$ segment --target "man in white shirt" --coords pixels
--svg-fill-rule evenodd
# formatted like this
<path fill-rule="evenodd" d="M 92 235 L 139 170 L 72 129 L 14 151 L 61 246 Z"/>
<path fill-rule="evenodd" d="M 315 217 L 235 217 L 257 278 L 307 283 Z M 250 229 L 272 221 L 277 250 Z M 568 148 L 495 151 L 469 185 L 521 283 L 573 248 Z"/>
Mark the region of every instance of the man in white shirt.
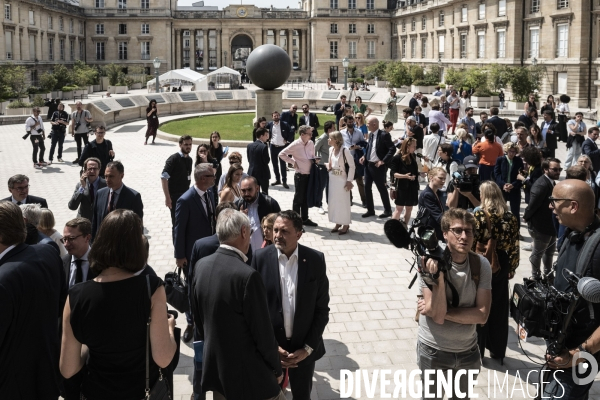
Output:
<path fill-rule="evenodd" d="M 44 162 L 45 146 L 44 142 L 45 138 L 45 133 L 43 121 L 40 115 L 40 111 L 39 107 L 35 107 L 32 111 L 33 115 L 26 119 L 25 126 L 27 133 L 22 139 L 26 139 L 29 135 L 33 149 L 32 157 L 33 163 L 33 168 L 40 169 L 48 164 Z M 38 149 L 39 151 L 39 161 L 38 158 Z"/>
<path fill-rule="evenodd" d="M 78 217 L 67 222 L 63 230 L 63 237 L 61 240 L 67 250 L 68 254 L 62 257 L 64 269 L 67 279 L 67 283 L 69 288 L 78 283 L 93 279 L 95 275 L 91 270 L 88 255 L 90 249 L 91 231 L 91 222 L 86 218 Z"/>

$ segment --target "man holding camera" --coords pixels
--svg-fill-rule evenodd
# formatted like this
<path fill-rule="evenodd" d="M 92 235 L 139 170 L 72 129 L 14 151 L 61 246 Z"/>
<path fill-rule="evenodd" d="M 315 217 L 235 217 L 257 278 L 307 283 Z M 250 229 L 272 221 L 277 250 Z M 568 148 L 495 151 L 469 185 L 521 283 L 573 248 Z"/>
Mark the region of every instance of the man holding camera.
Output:
<path fill-rule="evenodd" d="M 63 163 L 62 157 L 64 138 L 65 140 L 66 128 L 69 123 L 69 117 L 68 113 L 64 111 L 64 104 L 60 103 L 57 105 L 58 109 L 52 114 L 51 119 L 52 128 L 51 135 L 51 145 L 49 157 L 50 164 L 52 164 L 55 148 L 58 143 L 58 161 Z"/>
<path fill-rule="evenodd" d="M 462 174 L 462 178 L 457 179 L 453 176 L 447 188 L 448 197 L 446 205 L 450 208 L 456 207 L 465 210 L 473 209 L 481 205 L 480 198 L 480 194 L 479 190 L 480 182 L 478 176 L 478 169 L 475 156 L 466 156 L 463 161 L 464 170 Z M 468 182 L 469 184 L 463 184 L 463 182 Z"/>
<path fill-rule="evenodd" d="M 451 259 L 450 264 L 443 268 L 434 258 L 424 258 L 423 272 L 432 274 L 433 277 L 420 275 L 420 288 L 422 296 L 418 301 L 418 309 L 420 313 L 417 348 L 417 361 L 425 384 L 425 375 L 432 372 L 450 374 L 453 383 L 457 374 L 463 373 L 458 387 L 453 386 L 453 393 L 447 393 L 448 398 L 456 398 L 459 390 L 466 395 L 468 391 L 468 370 L 480 370 L 481 361 L 477 340 L 476 326 L 487 322 L 491 304 L 491 282 L 492 274 L 490 264 L 483 256 L 470 252 L 474 240 L 475 220 L 472 214 L 464 210 L 454 208 L 445 212 L 440 223 Z M 428 393 L 436 394 L 438 378 L 432 377 L 430 386 L 423 386 L 424 396 Z"/>
<path fill-rule="evenodd" d="M 45 146 L 44 142 L 45 138 L 45 133 L 42 119 L 40 115 L 40 111 L 39 107 L 35 107 L 32 111 L 33 115 L 26 119 L 25 127 L 27 132 L 23 139 L 27 139 L 28 136 L 31 141 L 33 149 L 32 158 L 34 168 L 39 169 L 47 165 L 44 161 Z M 38 149 L 39 151 L 39 163 L 38 160 Z"/>
<path fill-rule="evenodd" d="M 70 133 L 74 138 L 76 142 L 77 150 L 77 159 L 73 160 L 73 164 L 78 164 L 81 157 L 82 149 L 82 140 L 85 145 L 89 144 L 88 143 L 88 135 L 89 129 L 88 125 L 93 121 L 91 114 L 88 110 L 84 110 L 81 101 L 76 101 L 76 111 L 72 113 L 71 118 L 71 126 Z"/>
<path fill-rule="evenodd" d="M 559 222 L 567 227 L 564 241 L 556 265 L 556 275 L 553 286 L 560 291 L 571 292 L 572 288 L 568 282 L 566 270 L 573 272 L 581 272 L 581 277 L 592 277 L 600 280 L 600 249 L 598 245 L 597 232 L 600 227 L 600 220 L 594 214 L 595 195 L 586 182 L 573 179 L 568 179 L 556 184 L 553 190 L 550 205 Z M 592 304 L 580 298 L 575 310 L 564 342 L 565 348 L 557 357 L 546 356 L 550 368 L 556 370 L 549 374 L 549 384 L 545 385 L 543 399 L 586 399 L 593 382 L 582 384 L 574 380 L 572 367 L 587 360 L 581 357 L 585 353 L 590 355 L 598 362 L 600 358 L 600 321 L 591 314 L 600 315 L 600 304 Z M 578 265 L 579 262 L 587 263 L 587 265 Z M 590 243 L 586 246 L 589 239 Z"/>

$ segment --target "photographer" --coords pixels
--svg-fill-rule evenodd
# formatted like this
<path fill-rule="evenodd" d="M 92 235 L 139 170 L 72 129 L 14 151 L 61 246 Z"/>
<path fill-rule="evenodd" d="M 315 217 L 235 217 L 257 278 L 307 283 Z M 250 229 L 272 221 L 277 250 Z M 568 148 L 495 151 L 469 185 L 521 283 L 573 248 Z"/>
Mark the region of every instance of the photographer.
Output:
<path fill-rule="evenodd" d="M 88 135 L 91 125 L 88 125 L 93 121 L 91 114 L 88 110 L 84 110 L 81 101 L 76 101 L 76 111 L 71 114 L 71 125 L 70 134 L 74 137 L 77 147 L 77 159 L 73 160 L 73 164 L 79 163 L 82 151 L 82 141 L 86 146 L 88 143 Z M 86 160 L 83 158 L 82 162 Z"/>
<path fill-rule="evenodd" d="M 51 145 L 49 157 L 50 164 L 52 163 L 53 159 L 54 152 L 57 144 L 58 144 L 58 161 L 63 163 L 62 157 L 63 145 L 65 137 L 66 132 L 66 128 L 69 123 L 69 115 L 64 110 L 64 104 L 60 103 L 57 110 L 52 114 L 51 119 L 52 128 L 51 135 Z"/>
<path fill-rule="evenodd" d="M 105 172 L 103 166 L 106 166 L 110 162 L 114 160 L 115 154 L 112 144 L 110 140 L 105 139 L 106 130 L 104 126 L 101 125 L 96 127 L 95 133 L 96 139 L 88 143 L 83 149 L 79 163 L 82 168 L 86 160 L 91 157 L 98 158 L 101 162 L 101 167 L 99 171 L 99 176 L 103 178 Z"/>
<path fill-rule="evenodd" d="M 554 285 L 558 290 L 570 292 L 572 290 L 565 276 L 565 269 L 573 272 L 577 270 L 582 271 L 581 276 L 590 276 L 600 280 L 600 250 L 596 241 L 595 246 L 589 249 L 593 255 L 589 257 L 589 265 L 578 265 L 578 259 L 586 243 L 600 228 L 600 220 L 594 216 L 594 195 L 587 183 L 579 180 L 568 179 L 556 184 L 553 190 L 550 205 L 559 222 L 567 227 L 563 244 L 556 265 L 556 274 Z M 586 385 L 580 385 L 573 381 L 572 372 L 573 359 L 577 358 L 577 365 L 585 360 L 579 357 L 579 353 L 591 353 L 597 362 L 600 358 L 598 352 L 600 348 L 600 323 L 598 319 L 590 318 L 591 309 L 595 315 L 600 315 L 600 304 L 593 304 L 593 308 L 581 298 L 572 317 L 570 329 L 566 333 L 565 348 L 561 354 L 553 359 L 547 356 L 549 368 L 558 369 L 549 375 L 549 384 L 544 386 L 544 393 L 543 398 L 550 399 L 560 398 L 569 399 L 587 399 L 593 381 Z"/>
<path fill-rule="evenodd" d="M 39 107 L 35 107 L 32 111 L 33 115 L 26 119 L 25 127 L 27 132 L 23 139 L 25 139 L 29 136 L 32 144 L 33 150 L 32 156 L 34 168 L 39 169 L 47 165 L 44 161 L 45 146 L 44 142 L 45 138 L 45 133 L 42 119 L 40 115 L 40 111 Z M 39 150 L 39 163 L 38 160 L 38 148 Z"/>
<path fill-rule="evenodd" d="M 491 306 L 491 270 L 489 262 L 482 256 L 470 252 L 474 240 L 475 220 L 472 214 L 460 209 L 449 209 L 442 217 L 442 231 L 447 244 L 446 252 L 451 254 L 451 263 L 447 271 L 443 270 L 435 281 L 421 274 L 420 283 L 422 299 L 418 300 L 418 309 L 420 313 L 417 348 L 419 370 L 423 371 L 430 370 L 446 374 L 451 371 L 453 381 L 458 371 L 481 369 L 481 359 L 477 343 L 476 324 L 486 324 Z M 454 389 L 454 393 L 447 393 L 448 398 L 457 398 L 457 390 L 467 393 L 467 373 L 460 378 L 460 386 Z M 423 270 L 435 274 L 438 270 L 439 263 L 431 258 L 426 260 Z M 436 393 L 438 379 L 432 378 L 433 384 L 429 386 L 429 393 Z M 452 286 L 458 296 L 452 296 Z M 452 302 L 456 306 L 448 306 Z"/>
<path fill-rule="evenodd" d="M 447 201 L 446 205 L 450 208 L 456 207 L 465 210 L 473 209 L 481 205 L 479 191 L 480 181 L 477 173 L 478 169 L 475 156 L 466 156 L 463 161 L 464 170 L 461 178 L 452 177 L 447 190 Z M 471 189 L 467 189 L 470 185 Z"/>

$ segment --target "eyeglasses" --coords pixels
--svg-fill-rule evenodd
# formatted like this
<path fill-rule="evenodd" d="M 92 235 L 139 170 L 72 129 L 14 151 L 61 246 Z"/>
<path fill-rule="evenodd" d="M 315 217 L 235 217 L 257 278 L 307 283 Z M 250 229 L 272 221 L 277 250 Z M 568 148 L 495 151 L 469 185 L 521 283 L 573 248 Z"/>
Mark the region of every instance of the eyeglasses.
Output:
<path fill-rule="evenodd" d="M 562 172 L 563 169 L 561 168 L 549 168 L 550 171 L 557 172 Z"/>
<path fill-rule="evenodd" d="M 473 229 L 453 228 L 449 228 L 449 232 L 450 231 L 457 237 L 463 236 L 462 235 L 464 232 L 468 238 L 469 237 L 473 236 Z"/>
<path fill-rule="evenodd" d="M 30 185 L 25 185 L 27 186 L 13 187 L 13 189 L 18 191 L 20 192 L 27 191 L 29 189 Z"/>
<path fill-rule="evenodd" d="M 84 235 L 82 234 L 72 237 L 64 237 L 60 239 L 60 241 L 61 243 L 66 244 L 68 242 L 72 242 L 76 239 Z"/>
<path fill-rule="evenodd" d="M 89 172 L 93 171 L 98 170 L 100 169 L 95 167 L 90 167 L 86 169 L 88 170 L 86 171 L 91 171 Z"/>
<path fill-rule="evenodd" d="M 103 131 L 100 131 L 95 133 L 98 135 L 103 135 L 107 132 Z"/>
<path fill-rule="evenodd" d="M 549 196 L 550 203 L 552 207 L 553 208 L 557 208 L 557 207 L 555 203 L 557 201 L 574 201 L 573 199 L 565 198 L 554 198 L 553 196 Z"/>

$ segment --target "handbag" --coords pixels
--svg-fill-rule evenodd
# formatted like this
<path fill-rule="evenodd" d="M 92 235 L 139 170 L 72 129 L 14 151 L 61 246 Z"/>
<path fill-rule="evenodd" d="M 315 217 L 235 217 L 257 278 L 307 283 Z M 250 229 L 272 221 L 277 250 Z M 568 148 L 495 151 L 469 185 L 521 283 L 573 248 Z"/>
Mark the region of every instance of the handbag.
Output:
<path fill-rule="evenodd" d="M 390 197 L 391 200 L 396 200 L 397 196 L 397 190 L 394 188 L 390 188 L 390 193 L 389 191 Z"/>
<path fill-rule="evenodd" d="M 345 149 L 346 148 L 342 147 L 342 155 L 344 160 L 344 164 L 345 168 L 346 176 L 348 176 L 349 170 L 349 164 L 347 162 L 345 154 Z"/>
<path fill-rule="evenodd" d="M 482 255 L 490 262 L 492 273 L 498 272 L 501 268 L 497 255 L 496 250 L 496 239 L 490 236 L 487 243 L 477 242 L 476 247 L 476 253 Z M 491 223 L 489 215 L 487 211 L 483 210 L 486 218 L 487 230 L 492 236 Z"/>
<path fill-rule="evenodd" d="M 161 368 L 159 366 L 159 378 L 155 384 L 150 388 L 149 362 L 150 352 L 150 346 L 149 331 L 151 316 L 149 316 L 147 324 L 146 353 L 146 374 L 145 397 L 146 400 L 172 400 L 172 396 L 167 381 L 163 375 Z M 148 294 L 151 302 L 151 292 L 149 276 L 147 274 L 146 278 Z"/>
<path fill-rule="evenodd" d="M 185 283 L 181 276 L 181 268 L 176 267 L 175 271 L 167 273 L 164 280 L 167 303 L 169 304 L 177 310 L 183 313 L 189 311 L 188 291 Z"/>

